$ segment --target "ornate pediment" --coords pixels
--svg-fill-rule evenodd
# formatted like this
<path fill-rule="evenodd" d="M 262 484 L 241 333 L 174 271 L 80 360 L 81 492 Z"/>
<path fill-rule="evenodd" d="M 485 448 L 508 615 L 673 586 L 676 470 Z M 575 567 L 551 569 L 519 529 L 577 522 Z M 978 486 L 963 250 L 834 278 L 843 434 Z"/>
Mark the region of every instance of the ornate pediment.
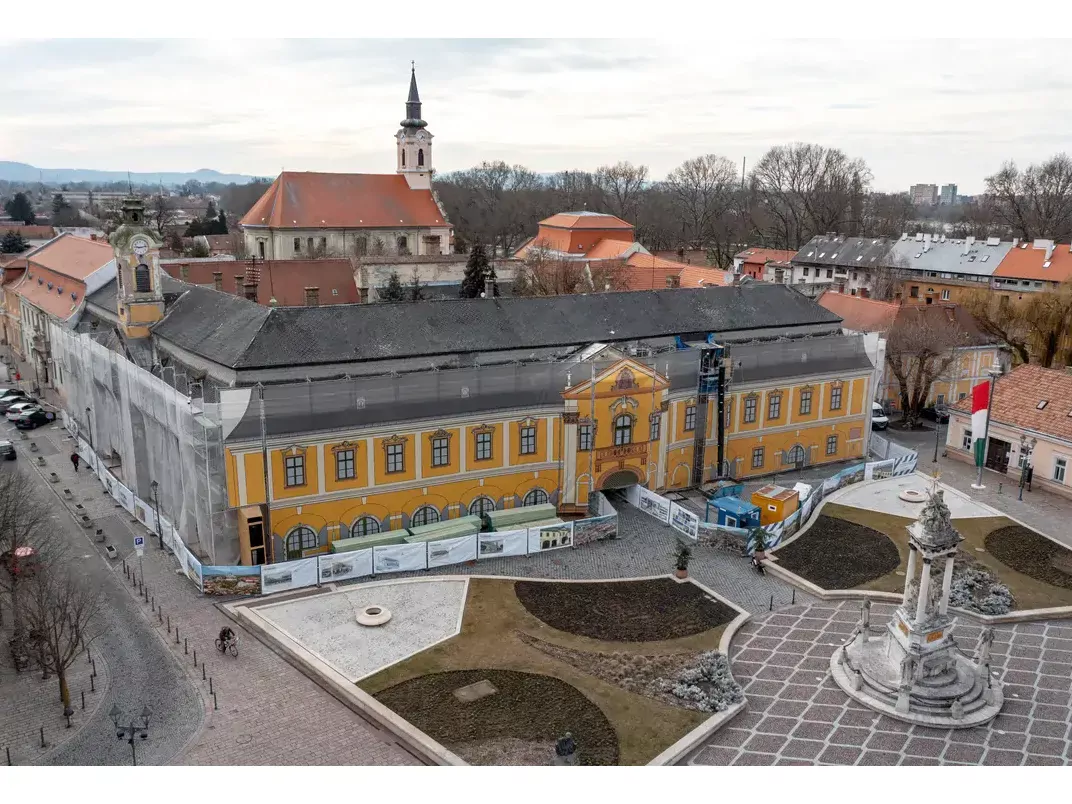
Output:
<path fill-rule="evenodd" d="M 429 440 L 433 442 L 438 439 L 447 439 L 448 441 L 453 437 L 453 433 L 442 428 L 440 428 L 428 435 Z"/>
<path fill-rule="evenodd" d="M 356 450 L 357 446 L 358 446 L 356 442 L 344 441 L 331 447 L 331 451 L 334 453 L 351 450 Z"/>
<path fill-rule="evenodd" d="M 611 412 L 616 415 L 622 412 L 627 412 L 635 410 L 640 406 L 637 400 L 630 397 L 620 397 L 610 406 Z"/>

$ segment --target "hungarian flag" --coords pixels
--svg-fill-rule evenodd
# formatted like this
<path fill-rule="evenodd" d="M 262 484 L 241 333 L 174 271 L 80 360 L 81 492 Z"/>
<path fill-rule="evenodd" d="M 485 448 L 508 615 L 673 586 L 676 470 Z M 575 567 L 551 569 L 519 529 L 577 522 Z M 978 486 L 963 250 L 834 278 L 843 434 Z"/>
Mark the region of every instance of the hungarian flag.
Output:
<path fill-rule="evenodd" d="M 986 380 L 972 388 L 972 406 L 971 429 L 973 440 L 973 447 L 976 466 L 980 466 L 984 464 L 986 450 L 985 435 L 989 412 L 988 408 L 990 381 Z"/>

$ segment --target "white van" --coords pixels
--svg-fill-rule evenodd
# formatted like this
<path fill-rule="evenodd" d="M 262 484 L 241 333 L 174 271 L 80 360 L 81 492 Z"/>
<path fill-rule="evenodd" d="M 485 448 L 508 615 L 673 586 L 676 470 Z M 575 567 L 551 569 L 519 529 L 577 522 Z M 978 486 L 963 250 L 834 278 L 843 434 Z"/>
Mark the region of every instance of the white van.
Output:
<path fill-rule="evenodd" d="M 880 404 L 873 401 L 872 410 L 872 430 L 884 430 L 888 428 L 889 420 Z"/>

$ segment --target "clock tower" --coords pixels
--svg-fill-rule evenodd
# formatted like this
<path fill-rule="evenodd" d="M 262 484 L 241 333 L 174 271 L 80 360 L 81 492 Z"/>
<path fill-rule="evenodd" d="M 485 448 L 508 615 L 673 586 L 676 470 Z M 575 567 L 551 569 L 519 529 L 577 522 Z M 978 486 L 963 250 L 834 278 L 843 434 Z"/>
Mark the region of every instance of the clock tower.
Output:
<path fill-rule="evenodd" d="M 422 104 L 419 97 L 415 75 L 415 67 L 411 67 L 411 79 L 406 106 L 406 119 L 400 122 L 401 127 L 396 136 L 398 157 L 396 172 L 405 176 L 411 189 L 431 189 L 432 165 L 432 142 L 433 136 L 427 129 L 427 124 L 421 117 Z"/>
<path fill-rule="evenodd" d="M 146 225 L 144 202 L 132 194 L 124 200 L 122 207 L 122 224 L 111 236 L 110 241 L 115 254 L 118 282 L 117 304 L 120 323 L 124 335 L 131 338 L 142 338 L 149 336 L 149 327 L 164 316 L 164 304 L 160 280 L 159 254 L 160 242 L 150 227 Z"/>

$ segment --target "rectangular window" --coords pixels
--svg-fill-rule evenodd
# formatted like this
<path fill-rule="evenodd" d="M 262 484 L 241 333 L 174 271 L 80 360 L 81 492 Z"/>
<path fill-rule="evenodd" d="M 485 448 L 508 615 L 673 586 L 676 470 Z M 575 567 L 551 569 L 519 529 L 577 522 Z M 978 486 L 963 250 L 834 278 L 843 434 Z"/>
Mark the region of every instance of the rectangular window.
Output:
<path fill-rule="evenodd" d="M 287 456 L 285 459 L 285 486 L 289 487 L 305 485 L 305 473 L 304 456 Z"/>
<path fill-rule="evenodd" d="M 522 427 L 520 433 L 520 455 L 536 454 L 536 427 Z"/>
<path fill-rule="evenodd" d="M 972 432 L 971 430 L 965 430 L 963 434 L 962 441 L 962 448 L 967 451 L 971 451 L 973 447 Z"/>
<path fill-rule="evenodd" d="M 694 431 L 696 424 L 696 407 L 693 405 L 688 405 L 685 410 L 684 430 L 687 432 Z"/>
<path fill-rule="evenodd" d="M 768 420 L 776 420 L 780 418 L 781 395 L 771 395 L 768 400 Z"/>
<path fill-rule="evenodd" d="M 919 298 L 919 286 L 911 286 L 910 291 L 910 298 Z"/>
<path fill-rule="evenodd" d="M 1063 483 L 1065 482 L 1067 464 L 1067 460 L 1064 458 L 1056 458 L 1054 468 L 1053 479 L 1058 482 Z"/>
<path fill-rule="evenodd" d="M 449 465 L 449 440 L 443 437 L 433 439 L 432 444 L 432 467 L 440 467 Z"/>
<path fill-rule="evenodd" d="M 826 278 L 830 279 L 833 278 L 833 269 L 826 269 Z"/>
<path fill-rule="evenodd" d="M 261 259 L 265 258 L 265 240 L 257 240 L 258 251 L 258 255 Z"/>
<path fill-rule="evenodd" d="M 301 249 L 301 238 L 296 236 L 293 240 L 293 249 L 295 253 L 300 253 Z"/>
<path fill-rule="evenodd" d="M 314 248 L 313 244 L 315 240 L 311 237 L 307 237 L 307 245 L 308 251 L 311 257 L 313 254 Z"/>
<path fill-rule="evenodd" d="M 754 396 L 750 396 L 745 399 L 744 409 L 744 423 L 752 423 L 756 421 L 757 409 L 757 398 Z"/>
<path fill-rule="evenodd" d="M 950 298 L 950 291 L 947 289 L 943 289 L 941 292 L 941 299 L 944 301 L 948 301 Z"/>
<path fill-rule="evenodd" d="M 752 450 L 751 468 L 758 469 L 763 467 L 765 458 L 765 447 L 757 447 Z"/>
<path fill-rule="evenodd" d="M 355 479 L 355 450 L 351 449 L 345 450 L 340 450 L 336 452 L 336 479 L 339 480 Z"/>
<path fill-rule="evenodd" d="M 578 427 L 579 449 L 581 451 L 590 451 L 592 448 L 592 428 L 590 424 L 583 424 Z"/>
<path fill-rule="evenodd" d="M 936 405 L 941 406 L 945 404 L 945 394 L 938 394 L 936 400 Z"/>
<path fill-rule="evenodd" d="M 838 447 L 838 435 L 832 435 L 827 437 L 826 442 L 826 455 L 829 456 L 836 455 Z"/>
<path fill-rule="evenodd" d="M 801 390 L 799 413 L 802 415 L 806 415 L 811 413 L 812 398 L 812 390 Z"/>
<path fill-rule="evenodd" d="M 659 440 L 661 436 L 661 417 L 656 416 L 650 423 L 650 436 L 649 440 L 654 442 Z"/>
<path fill-rule="evenodd" d="M 809 275 L 809 268 L 805 266 L 802 270 L 802 273 L 804 277 L 808 277 Z"/>
<path fill-rule="evenodd" d="M 842 387 L 835 387 L 831 389 L 830 410 L 833 411 L 840 410 L 842 406 Z"/>
<path fill-rule="evenodd" d="M 492 432 L 478 432 L 475 436 L 475 460 L 490 460 L 492 457 Z"/>
<path fill-rule="evenodd" d="M 327 237 L 319 237 L 319 248 L 322 252 L 326 251 L 327 245 Z"/>
<path fill-rule="evenodd" d="M 390 473 L 404 472 L 404 444 L 389 444 L 386 448 L 387 467 L 386 471 Z"/>

